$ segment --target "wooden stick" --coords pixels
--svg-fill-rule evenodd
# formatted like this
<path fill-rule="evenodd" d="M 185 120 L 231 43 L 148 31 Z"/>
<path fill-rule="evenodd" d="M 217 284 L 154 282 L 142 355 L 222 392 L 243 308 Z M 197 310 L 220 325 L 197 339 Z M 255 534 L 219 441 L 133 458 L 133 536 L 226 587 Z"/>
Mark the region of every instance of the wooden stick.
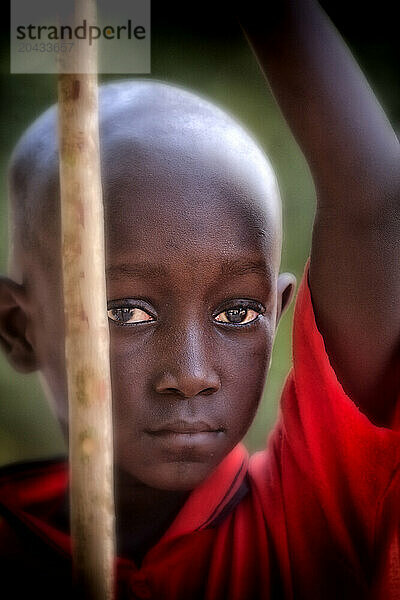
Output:
<path fill-rule="evenodd" d="M 65 334 L 69 413 L 70 501 L 70 512 L 74 573 L 78 596 L 92 600 L 109 600 L 113 597 L 115 541 L 113 483 L 113 444 L 110 369 L 109 362 L 109 335 L 106 298 L 103 210 L 99 148 L 97 74 L 90 74 L 96 64 L 96 49 L 85 42 L 81 48 L 79 68 L 83 73 L 59 75 L 59 131 L 63 274 L 64 290 Z M 81 23 L 83 16 L 93 23 L 96 9 L 94 0 L 81 0 L 78 10 Z"/>

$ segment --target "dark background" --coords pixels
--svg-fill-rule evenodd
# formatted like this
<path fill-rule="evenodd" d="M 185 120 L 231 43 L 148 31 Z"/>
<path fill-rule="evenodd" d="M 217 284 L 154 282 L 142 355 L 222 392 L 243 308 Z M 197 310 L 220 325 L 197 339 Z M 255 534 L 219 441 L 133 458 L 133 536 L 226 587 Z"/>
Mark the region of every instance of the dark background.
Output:
<path fill-rule="evenodd" d="M 300 278 L 309 250 L 315 198 L 312 182 L 305 162 L 284 122 L 237 23 L 229 11 L 228 3 L 172 4 L 152 0 L 152 72 L 150 77 L 184 85 L 210 98 L 237 117 L 261 143 L 272 160 L 279 179 L 284 203 L 284 219 L 285 233 L 282 269 L 292 271 Z M 397 131 L 400 122 L 398 32 L 396 28 L 395 4 L 385 0 L 368 6 L 361 2 L 322 2 L 323 6 L 346 40 Z M 64 448 L 60 433 L 41 391 L 36 375 L 22 376 L 12 372 L 2 355 L 0 361 L 0 464 L 62 452 Z M 6 272 L 7 237 L 6 180 L 7 163 L 14 145 L 25 128 L 46 108 L 56 100 L 56 81 L 54 76 L 40 75 L 10 75 L 9 70 L 8 18 L 3 18 L 0 32 L 0 272 Z M 258 415 L 245 441 L 250 450 L 261 448 L 276 417 L 278 399 L 284 378 L 290 366 L 290 337 L 292 314 L 291 310 L 283 319 L 278 332 L 271 371 Z"/>

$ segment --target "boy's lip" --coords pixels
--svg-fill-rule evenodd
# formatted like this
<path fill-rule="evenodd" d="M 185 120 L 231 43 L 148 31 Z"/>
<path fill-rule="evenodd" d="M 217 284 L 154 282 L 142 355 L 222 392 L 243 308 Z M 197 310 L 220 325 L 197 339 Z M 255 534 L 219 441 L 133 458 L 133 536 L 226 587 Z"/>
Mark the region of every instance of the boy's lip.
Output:
<path fill-rule="evenodd" d="M 147 430 L 149 434 L 157 436 L 167 435 L 172 433 L 183 434 L 192 434 L 208 432 L 219 432 L 224 430 L 220 427 L 213 426 L 203 421 L 194 421 L 176 420 L 176 421 L 165 423 L 156 428 Z"/>

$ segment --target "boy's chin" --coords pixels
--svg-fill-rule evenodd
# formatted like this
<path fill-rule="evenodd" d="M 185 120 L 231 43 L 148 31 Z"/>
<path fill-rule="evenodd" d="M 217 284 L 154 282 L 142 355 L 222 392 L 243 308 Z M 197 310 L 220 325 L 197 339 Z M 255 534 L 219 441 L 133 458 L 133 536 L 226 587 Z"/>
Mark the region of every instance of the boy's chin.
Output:
<path fill-rule="evenodd" d="M 214 470 L 216 466 L 198 462 L 180 461 L 176 462 L 163 463 L 159 465 L 155 465 L 150 469 L 140 473 L 138 479 L 147 486 L 153 488 L 168 491 L 191 491 L 201 484 Z"/>
<path fill-rule="evenodd" d="M 190 491 L 200 485 L 214 470 L 232 448 L 231 440 L 224 431 L 206 431 L 197 433 L 185 433 L 169 432 L 158 434 L 146 434 L 143 438 L 143 442 L 134 447 L 130 447 L 130 452 L 126 452 L 127 444 L 121 442 L 116 448 L 116 462 L 121 469 L 130 476 L 131 480 L 149 487 L 162 490 L 177 491 Z"/>

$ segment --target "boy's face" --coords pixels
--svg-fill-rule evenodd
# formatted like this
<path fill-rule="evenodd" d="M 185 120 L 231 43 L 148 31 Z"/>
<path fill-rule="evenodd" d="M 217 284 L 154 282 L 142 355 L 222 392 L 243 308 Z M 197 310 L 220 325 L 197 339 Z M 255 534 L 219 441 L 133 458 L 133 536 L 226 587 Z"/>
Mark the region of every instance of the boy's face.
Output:
<path fill-rule="evenodd" d="M 194 167 L 173 156 L 167 169 L 146 159 L 129 167 L 125 156 L 111 160 L 105 182 L 108 313 L 110 321 L 112 382 L 115 437 L 115 461 L 120 468 L 139 481 L 153 487 L 174 490 L 188 490 L 197 486 L 243 437 L 252 422 L 263 388 L 277 321 L 282 307 L 277 274 L 280 241 L 274 209 L 263 208 L 262 185 L 238 172 L 235 165 L 215 165 L 205 158 Z M 65 369 L 63 360 L 61 279 L 58 265 L 52 270 L 39 269 L 31 290 L 30 339 L 37 355 L 39 365 L 55 398 L 57 412 L 66 427 Z"/>

